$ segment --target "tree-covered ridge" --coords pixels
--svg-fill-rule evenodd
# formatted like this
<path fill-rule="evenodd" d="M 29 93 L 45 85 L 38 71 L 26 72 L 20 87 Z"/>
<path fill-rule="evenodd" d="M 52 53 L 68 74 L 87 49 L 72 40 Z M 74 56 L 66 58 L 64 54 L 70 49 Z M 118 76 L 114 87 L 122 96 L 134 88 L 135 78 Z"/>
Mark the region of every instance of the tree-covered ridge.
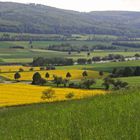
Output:
<path fill-rule="evenodd" d="M 83 33 L 90 34 L 88 33 L 97 34 L 108 34 L 115 35 L 136 36 L 140 36 L 140 28 L 139 30 L 140 24 L 140 13 L 138 12 L 125 12 L 117 11 L 95 12 L 83 13 L 74 11 L 66 10 L 59 9 L 47 6 L 42 5 L 28 4 L 10 3 L 8 2 L 0 2 L 0 31 L 7 32 L 14 32 L 35 33 L 49 33 L 62 34 L 79 33 L 79 34 Z"/>

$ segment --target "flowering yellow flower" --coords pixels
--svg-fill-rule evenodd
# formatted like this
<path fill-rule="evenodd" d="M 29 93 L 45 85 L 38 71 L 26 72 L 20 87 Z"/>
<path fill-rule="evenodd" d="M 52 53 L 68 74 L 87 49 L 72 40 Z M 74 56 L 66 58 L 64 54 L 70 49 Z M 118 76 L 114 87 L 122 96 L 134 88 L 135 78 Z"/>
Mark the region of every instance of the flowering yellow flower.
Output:
<path fill-rule="evenodd" d="M 102 94 L 106 94 L 107 92 L 103 90 L 86 90 L 80 89 L 62 88 L 52 88 L 55 92 L 55 97 L 49 100 L 44 100 L 40 97 L 42 97 L 43 90 L 44 91 L 50 88 L 51 87 L 32 86 L 34 85 L 22 84 L 17 83 L 15 84 L 0 84 L 0 107 L 7 106 L 18 105 L 27 104 L 43 102 L 49 102 L 60 101 L 67 100 L 66 97 L 67 94 L 71 93 L 75 94 L 74 95 L 73 99 L 78 99 L 83 98 L 89 96 L 99 95 Z"/>
<path fill-rule="evenodd" d="M 72 69 L 70 70 L 50 70 L 46 71 L 48 70 L 43 71 L 39 71 L 40 75 L 41 73 L 42 78 L 45 78 L 45 74 L 48 72 L 50 76 L 48 79 L 48 80 L 52 80 L 53 79 L 53 75 L 59 76 L 65 78 L 66 78 L 67 71 L 68 72 L 70 72 L 71 76 L 71 78 L 69 79 L 73 80 L 77 79 L 81 79 L 84 77 L 82 76 L 83 70 L 78 70 Z M 32 80 L 33 75 L 35 72 L 36 71 L 32 71 L 28 72 L 20 72 L 21 78 L 18 80 Z M 100 77 L 99 74 L 99 72 L 98 71 L 94 71 L 88 70 L 87 73 L 88 74 L 87 78 L 95 78 L 95 79 Z M 16 73 L 1 73 L 0 76 L 2 76 L 12 80 L 14 80 L 14 74 Z"/>

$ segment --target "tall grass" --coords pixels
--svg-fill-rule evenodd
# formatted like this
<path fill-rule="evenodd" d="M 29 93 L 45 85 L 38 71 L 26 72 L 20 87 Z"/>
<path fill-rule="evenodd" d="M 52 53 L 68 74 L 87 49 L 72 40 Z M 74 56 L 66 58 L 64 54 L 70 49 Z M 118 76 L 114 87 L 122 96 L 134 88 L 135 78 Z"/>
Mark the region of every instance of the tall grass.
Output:
<path fill-rule="evenodd" d="M 134 88 L 132 89 L 119 91 L 111 94 L 93 97 L 77 101 L 58 102 L 54 103 L 44 104 L 38 104 L 27 106 L 20 107 L 2 108 L 0 110 L 0 140 L 61 140 L 121 140 L 140 140 L 140 119 L 139 121 L 140 115 L 140 88 Z"/>

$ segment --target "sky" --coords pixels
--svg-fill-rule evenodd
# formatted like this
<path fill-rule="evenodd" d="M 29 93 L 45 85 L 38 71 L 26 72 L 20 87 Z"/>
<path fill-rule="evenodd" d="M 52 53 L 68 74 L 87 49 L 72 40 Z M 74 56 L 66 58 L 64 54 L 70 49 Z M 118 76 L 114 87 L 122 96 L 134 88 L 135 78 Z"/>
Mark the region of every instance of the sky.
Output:
<path fill-rule="evenodd" d="M 119 10 L 136 11 L 140 11 L 140 0 L 0 0 L 1 1 L 5 1 L 24 3 L 33 3 L 42 4 L 59 8 L 63 9 L 67 9 L 72 10 L 84 12 L 95 11 L 113 10 Z"/>

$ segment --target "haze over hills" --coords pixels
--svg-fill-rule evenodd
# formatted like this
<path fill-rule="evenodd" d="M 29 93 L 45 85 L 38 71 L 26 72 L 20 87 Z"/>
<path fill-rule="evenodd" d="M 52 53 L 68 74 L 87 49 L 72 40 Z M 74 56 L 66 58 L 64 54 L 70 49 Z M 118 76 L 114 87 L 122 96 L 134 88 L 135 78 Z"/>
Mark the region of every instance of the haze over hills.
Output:
<path fill-rule="evenodd" d="M 80 34 L 86 33 L 84 34 L 102 34 L 119 35 L 123 36 L 140 37 L 140 12 L 118 11 L 100 11 L 91 12 L 87 13 L 67 10 L 59 9 L 47 6 L 42 5 L 28 4 L 23 4 L 7 2 L 0 2 L 0 32 L 15 32 L 22 33 L 20 32 L 29 33 L 45 33 L 50 34 L 48 33 L 57 34 L 69 34 L 73 33 Z"/>

